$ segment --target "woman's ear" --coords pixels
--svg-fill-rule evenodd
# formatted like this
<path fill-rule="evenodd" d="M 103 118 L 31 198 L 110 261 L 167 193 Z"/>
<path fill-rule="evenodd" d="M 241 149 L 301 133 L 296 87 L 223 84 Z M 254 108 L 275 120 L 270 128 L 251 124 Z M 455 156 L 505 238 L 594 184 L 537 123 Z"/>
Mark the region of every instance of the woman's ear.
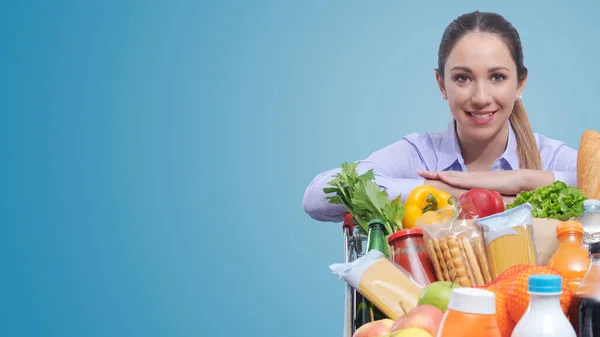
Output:
<path fill-rule="evenodd" d="M 447 99 L 447 97 L 445 87 L 443 81 L 443 79 L 438 70 L 435 70 L 436 78 L 437 83 L 441 93 L 443 99 Z"/>
<path fill-rule="evenodd" d="M 526 76 L 523 80 L 518 83 L 517 91 L 516 94 L 516 98 L 515 100 L 521 97 L 525 87 L 527 81 L 527 77 Z"/>

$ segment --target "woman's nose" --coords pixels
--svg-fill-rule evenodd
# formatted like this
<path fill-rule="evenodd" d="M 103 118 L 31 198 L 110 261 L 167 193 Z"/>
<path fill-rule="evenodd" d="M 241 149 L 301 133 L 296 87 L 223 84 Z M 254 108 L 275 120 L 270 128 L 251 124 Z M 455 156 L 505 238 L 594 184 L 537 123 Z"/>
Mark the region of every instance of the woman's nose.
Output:
<path fill-rule="evenodd" d="M 472 103 L 477 106 L 485 106 L 491 103 L 491 96 L 488 89 L 484 83 L 476 83 L 478 84 L 474 86 L 474 91 L 472 95 Z"/>

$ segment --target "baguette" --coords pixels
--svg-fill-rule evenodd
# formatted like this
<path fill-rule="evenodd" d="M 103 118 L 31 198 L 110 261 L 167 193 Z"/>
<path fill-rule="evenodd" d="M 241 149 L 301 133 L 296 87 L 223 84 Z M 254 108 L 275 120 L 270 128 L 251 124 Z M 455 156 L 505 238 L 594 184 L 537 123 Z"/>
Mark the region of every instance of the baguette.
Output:
<path fill-rule="evenodd" d="M 581 137 L 577 160 L 577 186 L 582 192 L 585 197 L 592 199 L 600 199 L 600 133 L 594 130 L 586 130 Z"/>

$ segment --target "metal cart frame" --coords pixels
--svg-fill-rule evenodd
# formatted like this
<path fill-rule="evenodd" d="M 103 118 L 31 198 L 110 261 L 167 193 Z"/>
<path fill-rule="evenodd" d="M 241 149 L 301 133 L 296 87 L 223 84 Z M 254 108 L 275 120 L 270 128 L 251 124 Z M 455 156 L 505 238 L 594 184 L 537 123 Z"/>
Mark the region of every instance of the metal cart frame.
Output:
<path fill-rule="evenodd" d="M 358 233 L 354 231 L 355 225 L 345 221 L 342 227 L 344 238 L 344 260 L 346 264 L 353 261 L 365 254 L 365 249 L 362 247 L 366 247 L 367 236 Z M 351 337 L 355 331 L 355 319 L 357 310 L 356 295 L 357 291 L 348 284 L 346 282 L 345 287 L 345 297 L 344 320 L 344 337 Z"/>

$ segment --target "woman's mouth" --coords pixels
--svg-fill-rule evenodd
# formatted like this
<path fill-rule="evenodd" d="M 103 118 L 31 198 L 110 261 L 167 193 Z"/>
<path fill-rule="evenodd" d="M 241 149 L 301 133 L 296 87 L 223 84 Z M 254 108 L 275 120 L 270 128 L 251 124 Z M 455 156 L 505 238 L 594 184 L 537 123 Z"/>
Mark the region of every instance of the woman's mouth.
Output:
<path fill-rule="evenodd" d="M 474 123 L 480 125 L 487 124 L 493 120 L 493 117 L 496 112 L 497 111 L 466 111 L 466 113 Z"/>

